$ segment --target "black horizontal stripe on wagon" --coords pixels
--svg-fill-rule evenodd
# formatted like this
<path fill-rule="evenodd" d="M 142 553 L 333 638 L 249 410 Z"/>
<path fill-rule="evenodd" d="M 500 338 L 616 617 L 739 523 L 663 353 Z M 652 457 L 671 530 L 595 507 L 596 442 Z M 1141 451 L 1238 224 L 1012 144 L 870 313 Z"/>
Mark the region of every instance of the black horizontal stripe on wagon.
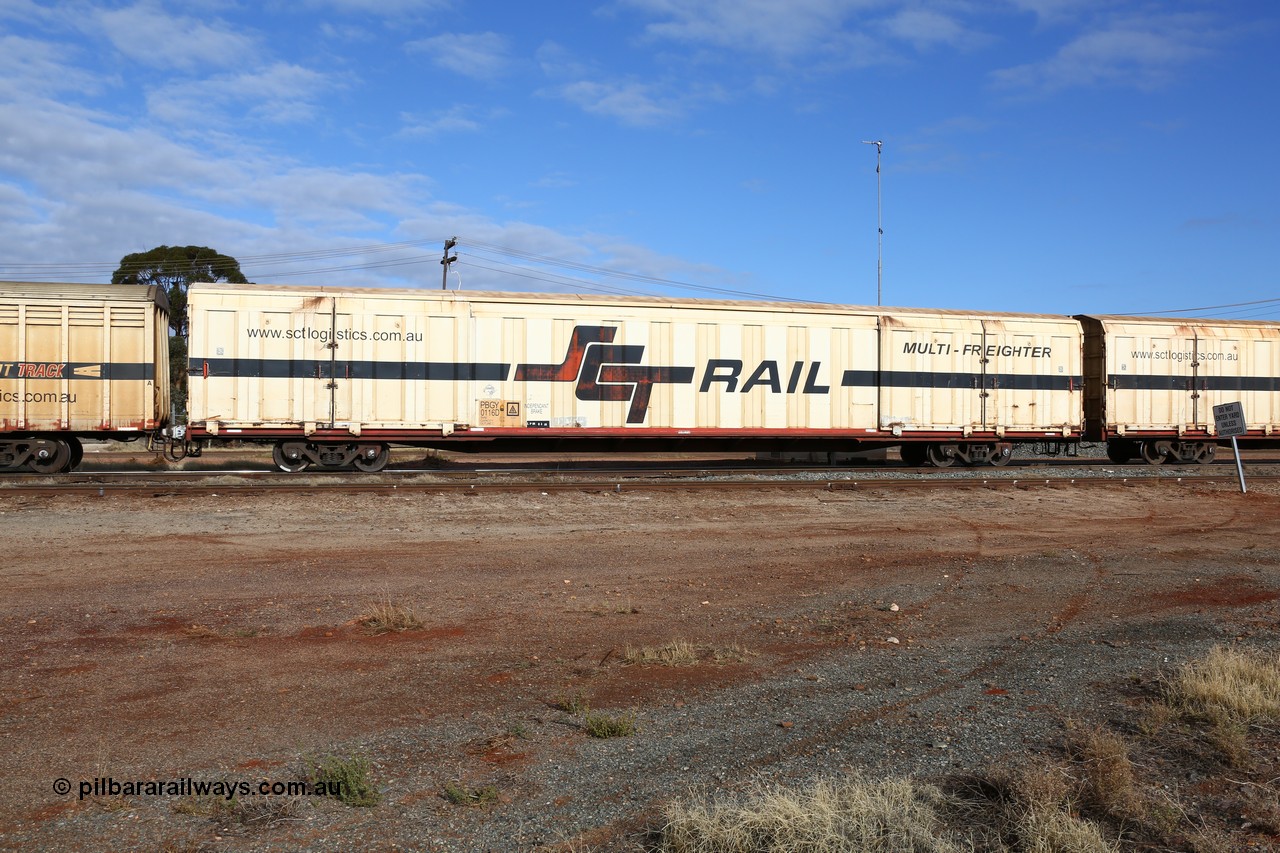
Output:
<path fill-rule="evenodd" d="M 364 379 L 410 381 L 506 381 L 510 371 L 510 364 L 471 362 L 437 362 L 331 361 L 323 359 L 190 358 L 189 367 L 190 374 L 212 378 L 263 378 Z"/>
<path fill-rule="evenodd" d="M 1115 390 L 1172 391 L 1215 391 L 1270 392 L 1280 391 L 1280 377 L 1268 376 L 1212 376 L 1128 374 L 1122 373 L 1108 375 L 1108 386 Z"/>
<path fill-rule="evenodd" d="M 0 380 L 23 379 L 32 381 L 47 380 L 92 381 L 154 381 L 156 373 L 155 365 L 151 363 L 127 362 L 0 362 Z"/>
<path fill-rule="evenodd" d="M 1073 391 L 1082 389 L 1083 377 L 1079 375 L 1022 373 L 986 373 L 958 372 L 845 370 L 842 374 L 841 387 L 881 387 L 971 390 L 1028 390 Z"/>

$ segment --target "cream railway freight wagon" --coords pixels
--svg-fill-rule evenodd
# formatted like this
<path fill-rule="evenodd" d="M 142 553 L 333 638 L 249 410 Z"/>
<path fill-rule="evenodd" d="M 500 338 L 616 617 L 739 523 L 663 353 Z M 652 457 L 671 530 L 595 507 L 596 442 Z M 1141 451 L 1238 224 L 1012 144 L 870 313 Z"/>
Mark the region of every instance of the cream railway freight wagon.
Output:
<path fill-rule="evenodd" d="M 947 465 L 954 461 L 1003 463 L 1014 440 L 1077 440 L 1082 424 L 1081 326 L 1069 317 L 595 296 L 294 288 L 197 284 L 190 289 L 190 439 L 227 438 L 274 442 L 276 463 L 286 470 L 350 465 L 373 471 L 385 465 L 391 443 L 464 450 L 643 449 L 853 449 L 903 444 L 907 459 Z"/>
<path fill-rule="evenodd" d="M 82 454 L 81 438 L 136 439 L 164 427 L 169 421 L 168 301 L 162 288 L 142 286 L 0 282 L 0 469 L 26 468 L 43 473 L 59 473 L 78 465 Z"/>
<path fill-rule="evenodd" d="M 1085 399 L 1085 440 L 1107 442 L 1108 455 L 1119 464 L 1140 456 L 1149 463 L 1212 461 L 1216 447 L 1213 406 L 1231 402 L 1242 403 L 1249 432 L 1239 440 L 1255 445 L 1273 444 L 1280 436 L 1280 325 L 1260 322 L 1080 315 L 1085 337 L 1085 363 L 1088 388 Z"/>

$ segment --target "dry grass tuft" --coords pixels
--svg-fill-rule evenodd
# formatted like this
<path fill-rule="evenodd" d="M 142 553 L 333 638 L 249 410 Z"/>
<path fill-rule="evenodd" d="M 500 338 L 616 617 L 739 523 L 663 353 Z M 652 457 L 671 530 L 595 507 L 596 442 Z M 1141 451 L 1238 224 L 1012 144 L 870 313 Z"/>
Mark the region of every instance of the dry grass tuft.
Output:
<path fill-rule="evenodd" d="M 1255 761 L 1248 737 L 1250 727 L 1280 720 L 1280 655 L 1261 651 L 1216 646 L 1201 658 L 1187 662 L 1165 683 L 1163 715 L 1183 723 L 1186 730 L 1198 732 L 1200 739 L 1214 749 L 1220 760 L 1232 767 L 1248 767 Z"/>
<path fill-rule="evenodd" d="M 737 643 L 727 647 L 713 649 L 705 646 L 699 646 L 684 640 L 673 640 L 663 645 L 657 646 L 634 647 L 628 644 L 623 648 L 622 659 L 623 665 L 693 666 L 708 660 L 718 663 L 742 662 L 756 655 Z"/>
<path fill-rule="evenodd" d="M 751 651 L 744 646 L 736 643 L 727 647 L 716 649 L 712 652 L 712 656 L 717 663 L 740 663 L 757 656 L 757 653 Z"/>
<path fill-rule="evenodd" d="M 426 626 L 417 615 L 412 604 L 391 599 L 389 595 L 384 594 L 379 600 L 368 606 L 364 615 L 358 617 L 357 621 L 369 631 L 376 635 L 388 633 L 420 630 Z"/>
<path fill-rule="evenodd" d="M 1211 718 L 1225 714 L 1242 723 L 1267 720 L 1280 720 L 1280 654 L 1244 649 L 1234 649 L 1216 646 L 1203 658 L 1187 662 L 1168 684 L 1167 700 L 1175 707 L 1186 712 Z"/>
<path fill-rule="evenodd" d="M 673 640 L 661 646 L 653 647 L 634 647 L 628 644 L 623 648 L 623 663 L 629 665 L 646 665 L 685 666 L 697 665 L 700 658 L 698 649 L 692 644 L 683 640 Z"/>
<path fill-rule="evenodd" d="M 1119 847 L 1106 839 L 1095 824 L 1078 818 L 1063 808 L 1033 809 L 1023 812 L 1018 823 L 1019 851 L 1023 853 L 1117 853 Z"/>
<path fill-rule="evenodd" d="M 308 804 L 301 796 L 268 796 L 229 800 L 221 796 L 202 796 L 196 795 L 181 800 L 172 807 L 175 813 L 204 817 L 219 823 L 234 822 L 249 826 L 271 826 L 281 822 L 301 820 L 304 807 Z"/>
<path fill-rule="evenodd" d="M 597 738 L 602 738 L 624 737 L 633 735 L 637 730 L 636 716 L 633 712 L 619 715 L 611 715 L 600 712 L 589 711 L 583 715 L 583 726 L 588 735 Z"/>
<path fill-rule="evenodd" d="M 968 847 L 944 836 L 939 812 L 946 799 L 938 788 L 905 780 L 871 782 L 855 778 L 839 781 L 821 780 L 801 790 L 778 787 L 760 787 L 741 797 L 668 805 L 661 849 L 666 853 L 732 853 L 739 851 L 805 851 L 809 853 L 848 851 L 922 853 L 958 853 Z"/>
<path fill-rule="evenodd" d="M 556 700 L 553 704 L 555 708 L 569 714 L 576 716 L 582 716 L 590 712 L 590 705 L 585 695 L 580 691 L 570 694 L 563 695 Z"/>
<path fill-rule="evenodd" d="M 1116 853 L 1119 848 L 1105 837 L 1101 827 L 1078 816 L 1075 790 L 1079 786 L 1065 767 L 1053 763 L 1038 764 L 1012 769 L 999 769 L 987 775 L 958 777 L 952 780 L 954 799 L 948 816 L 953 825 L 963 827 L 975 849 L 1034 853 Z"/>
<path fill-rule="evenodd" d="M 489 785 L 476 788 L 470 788 L 460 783 L 449 782 L 443 788 L 442 795 L 447 801 L 455 805 L 474 807 L 483 807 L 495 802 L 500 798 L 496 786 Z"/>
<path fill-rule="evenodd" d="M 1081 794 L 1087 804 L 1108 815 L 1123 818 L 1139 815 L 1142 811 L 1141 796 L 1131 760 L 1129 747 L 1125 740 L 1115 733 L 1097 727 L 1081 728 L 1069 725 L 1070 749 L 1083 776 Z"/>

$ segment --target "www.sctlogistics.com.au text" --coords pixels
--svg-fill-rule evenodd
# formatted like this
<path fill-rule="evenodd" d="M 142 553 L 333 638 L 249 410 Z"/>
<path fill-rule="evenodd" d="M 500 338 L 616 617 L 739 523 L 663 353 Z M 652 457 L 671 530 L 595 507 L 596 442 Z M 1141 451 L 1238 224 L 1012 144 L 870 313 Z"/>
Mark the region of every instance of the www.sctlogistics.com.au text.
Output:
<path fill-rule="evenodd" d="M 238 797 L 265 796 L 299 796 L 342 797 L 344 783 L 336 780 L 330 781 L 285 780 L 281 781 L 263 780 L 255 782 L 240 780 L 205 780 L 188 777 L 170 780 L 119 780 L 112 777 L 96 777 L 91 780 L 79 780 L 77 791 L 80 800 L 90 797 L 143 796 L 187 797 L 219 797 L 230 801 Z M 59 779 L 54 784 L 55 792 L 65 794 L 71 791 L 69 780 Z"/>

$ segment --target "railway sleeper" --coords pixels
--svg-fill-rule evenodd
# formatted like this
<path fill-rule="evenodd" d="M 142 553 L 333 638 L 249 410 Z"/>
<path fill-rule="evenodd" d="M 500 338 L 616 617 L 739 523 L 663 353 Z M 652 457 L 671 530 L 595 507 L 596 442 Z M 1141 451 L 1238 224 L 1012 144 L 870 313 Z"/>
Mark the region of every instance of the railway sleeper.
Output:
<path fill-rule="evenodd" d="M 324 443 L 300 441 L 281 441 L 273 447 L 273 461 L 280 470 L 292 473 L 301 471 L 313 465 L 325 470 L 337 470 L 350 467 L 373 474 L 384 469 L 390 458 L 389 446 L 381 443 Z"/>

